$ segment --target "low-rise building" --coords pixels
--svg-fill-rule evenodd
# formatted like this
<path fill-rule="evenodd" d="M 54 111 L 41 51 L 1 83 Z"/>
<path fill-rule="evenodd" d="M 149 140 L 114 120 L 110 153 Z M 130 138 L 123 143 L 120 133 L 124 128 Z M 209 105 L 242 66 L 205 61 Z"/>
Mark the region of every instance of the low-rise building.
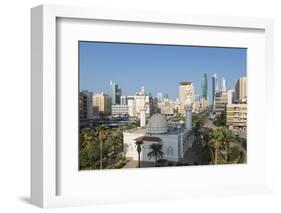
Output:
<path fill-rule="evenodd" d="M 129 113 L 129 109 L 128 105 L 112 105 L 112 115 L 114 116 L 118 116 L 116 115 L 121 116 L 128 115 Z"/>

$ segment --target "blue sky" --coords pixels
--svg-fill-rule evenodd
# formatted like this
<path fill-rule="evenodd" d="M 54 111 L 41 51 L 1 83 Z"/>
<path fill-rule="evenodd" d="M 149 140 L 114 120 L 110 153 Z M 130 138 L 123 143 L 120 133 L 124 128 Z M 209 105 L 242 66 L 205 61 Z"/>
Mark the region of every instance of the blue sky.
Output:
<path fill-rule="evenodd" d="M 234 82 L 242 76 L 246 76 L 246 58 L 247 50 L 243 48 L 225 48 L 203 47 L 186 46 L 164 45 L 131 44 L 92 42 L 79 42 L 79 53 L 80 61 L 79 65 L 80 75 L 80 90 L 88 90 L 95 93 L 100 92 L 109 93 L 109 81 L 111 80 L 117 83 L 122 89 L 122 95 L 133 95 L 139 90 L 141 86 L 145 86 L 145 91 L 150 93 L 155 96 L 159 92 L 167 93 L 174 101 L 178 96 L 178 83 L 181 81 L 190 81 L 194 82 L 196 94 L 201 94 L 201 80 L 205 72 L 208 78 L 208 92 L 210 97 L 211 91 L 211 78 L 214 73 L 217 73 L 219 80 L 219 86 L 221 86 L 221 78 L 225 77 L 229 89 L 234 87 Z"/>

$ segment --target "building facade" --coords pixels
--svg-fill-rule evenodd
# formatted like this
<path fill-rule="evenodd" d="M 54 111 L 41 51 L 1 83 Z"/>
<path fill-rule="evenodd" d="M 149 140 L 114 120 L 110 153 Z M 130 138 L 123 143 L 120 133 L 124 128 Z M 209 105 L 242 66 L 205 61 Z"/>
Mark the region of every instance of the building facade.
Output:
<path fill-rule="evenodd" d="M 193 106 L 195 102 L 194 87 L 192 82 L 180 82 L 179 85 L 179 93 L 180 109 L 180 113 L 185 113 L 185 109 L 184 108 L 186 104 Z"/>
<path fill-rule="evenodd" d="M 247 87 L 247 77 L 241 77 L 240 79 L 236 81 L 235 86 L 235 103 L 246 103 L 247 101 L 247 92 L 248 94 Z"/>
<path fill-rule="evenodd" d="M 99 114 L 104 116 L 111 115 L 112 105 L 112 99 L 109 95 L 102 92 L 102 93 L 95 94 L 92 98 L 93 106 L 97 106 L 98 108 Z"/>
<path fill-rule="evenodd" d="M 218 115 L 225 115 L 225 112 L 226 106 L 228 102 L 228 92 L 216 92 L 215 101 L 215 114 Z"/>
<path fill-rule="evenodd" d="M 93 115 L 92 100 L 92 92 L 89 92 L 85 90 L 85 91 L 80 92 L 79 97 L 79 116 L 80 120 L 92 119 Z"/>
<path fill-rule="evenodd" d="M 164 101 L 163 101 L 159 103 L 158 102 L 158 107 L 160 111 L 161 114 L 168 115 L 174 115 L 175 111 L 175 103 L 172 101 L 168 99 L 164 99 Z"/>
<path fill-rule="evenodd" d="M 137 116 L 136 111 L 136 101 L 134 96 L 127 96 L 128 109 L 128 113 L 130 117 L 135 117 Z"/>
<path fill-rule="evenodd" d="M 125 116 L 129 114 L 129 109 L 128 105 L 112 105 L 112 115 L 115 116 Z"/>
<path fill-rule="evenodd" d="M 150 145 L 154 143 L 158 143 L 162 144 L 162 150 L 164 154 L 162 158 L 171 161 L 178 162 L 182 160 L 185 152 L 192 146 L 193 142 L 193 138 L 191 129 L 190 125 L 174 124 L 168 123 L 164 115 L 158 114 L 154 114 L 149 120 L 147 126 L 144 126 L 123 132 L 124 153 L 126 157 L 134 160 L 138 160 L 138 153 L 136 147 L 136 141 L 143 141 L 142 149 L 140 155 L 140 160 L 154 162 L 155 158 L 149 158 L 148 153 L 152 151 Z M 190 116 L 186 119 L 190 124 L 191 120 L 191 113 L 186 113 L 187 116 Z"/>
<path fill-rule="evenodd" d="M 120 99 L 120 104 L 123 105 L 127 105 L 128 104 L 127 100 L 127 96 L 121 96 Z"/>
<path fill-rule="evenodd" d="M 227 104 L 226 109 L 226 125 L 230 127 L 229 128 L 233 129 L 242 130 L 246 130 L 247 126 L 247 104 Z"/>

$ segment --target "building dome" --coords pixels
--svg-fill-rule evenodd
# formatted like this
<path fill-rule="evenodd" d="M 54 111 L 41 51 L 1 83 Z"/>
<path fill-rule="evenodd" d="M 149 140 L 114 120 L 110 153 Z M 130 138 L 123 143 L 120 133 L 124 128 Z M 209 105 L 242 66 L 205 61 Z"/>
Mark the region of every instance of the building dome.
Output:
<path fill-rule="evenodd" d="M 168 130 L 168 123 L 164 115 L 157 113 L 158 114 L 154 114 L 149 120 L 147 128 L 147 132 L 150 133 L 166 133 Z"/>

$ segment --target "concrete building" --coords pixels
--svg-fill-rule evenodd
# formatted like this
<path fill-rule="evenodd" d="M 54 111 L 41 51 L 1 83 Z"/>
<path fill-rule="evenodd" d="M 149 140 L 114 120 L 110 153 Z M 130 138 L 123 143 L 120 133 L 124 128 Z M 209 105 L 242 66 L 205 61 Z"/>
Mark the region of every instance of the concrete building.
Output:
<path fill-rule="evenodd" d="M 179 85 L 179 93 L 180 109 L 180 113 L 185 113 L 185 111 L 184 107 L 188 102 L 192 107 L 194 104 L 194 87 L 192 82 L 180 82 Z"/>
<path fill-rule="evenodd" d="M 80 120 L 92 119 L 93 115 L 92 100 L 92 92 L 90 92 L 85 90 L 81 92 L 80 91 L 79 98 L 79 116 Z"/>
<path fill-rule="evenodd" d="M 112 98 L 108 95 L 102 92 L 102 93 L 95 94 L 92 98 L 93 106 L 97 106 L 99 110 L 99 114 L 103 116 L 111 115 L 112 105 Z"/>
<path fill-rule="evenodd" d="M 200 102 L 199 111 L 203 111 L 207 109 L 208 105 L 209 105 L 208 100 L 207 100 L 204 98 L 200 98 L 199 104 Z"/>
<path fill-rule="evenodd" d="M 140 156 L 141 161 L 146 161 L 155 162 L 153 158 L 149 159 L 148 153 L 151 152 L 150 145 L 154 143 L 158 143 L 162 144 L 162 150 L 164 154 L 162 158 L 171 161 L 178 162 L 182 160 L 184 155 L 188 148 L 192 147 L 193 141 L 193 136 L 191 130 L 191 123 L 192 115 L 191 111 L 186 113 L 186 125 L 178 123 L 168 123 L 165 116 L 160 114 L 154 114 L 149 120 L 148 125 L 136 128 L 131 130 L 125 131 L 123 133 L 124 152 L 126 157 L 138 161 L 138 153 L 136 147 L 136 141 L 142 141 L 143 143 L 141 151 Z M 144 124 L 143 117 L 141 117 L 141 124 Z"/>
<path fill-rule="evenodd" d="M 160 111 L 161 114 L 168 115 L 173 115 L 175 112 L 175 103 L 172 101 L 168 99 L 164 99 L 162 102 L 158 103 L 158 107 Z"/>
<path fill-rule="evenodd" d="M 227 91 L 228 93 L 228 104 L 233 104 L 235 102 L 234 97 L 235 91 L 233 90 L 229 90 Z"/>
<path fill-rule="evenodd" d="M 221 115 L 221 114 L 225 115 L 225 112 L 226 106 L 228 102 L 228 92 L 216 92 L 215 101 L 215 111 L 216 115 Z"/>
<path fill-rule="evenodd" d="M 236 81 L 235 86 L 235 103 L 247 103 L 247 77 L 241 77 L 240 79 Z"/>
<path fill-rule="evenodd" d="M 128 96 L 121 96 L 120 100 L 120 104 L 123 105 L 127 105 L 128 104 L 127 97 Z"/>
<path fill-rule="evenodd" d="M 124 116 L 129 115 L 129 109 L 128 105 L 112 105 L 112 113 L 110 113 L 114 116 Z"/>
<path fill-rule="evenodd" d="M 109 96 L 110 95 L 112 99 L 112 103 L 113 105 L 120 104 L 121 100 L 121 89 L 115 82 L 111 81 L 110 82 L 110 92 Z"/>
<path fill-rule="evenodd" d="M 135 96 L 127 96 L 128 109 L 128 113 L 130 117 L 135 117 L 137 116 L 136 109 L 136 103 Z"/>
<path fill-rule="evenodd" d="M 230 127 L 229 128 L 233 129 L 242 130 L 246 130 L 247 126 L 247 104 L 227 104 L 226 109 L 226 125 Z"/>

